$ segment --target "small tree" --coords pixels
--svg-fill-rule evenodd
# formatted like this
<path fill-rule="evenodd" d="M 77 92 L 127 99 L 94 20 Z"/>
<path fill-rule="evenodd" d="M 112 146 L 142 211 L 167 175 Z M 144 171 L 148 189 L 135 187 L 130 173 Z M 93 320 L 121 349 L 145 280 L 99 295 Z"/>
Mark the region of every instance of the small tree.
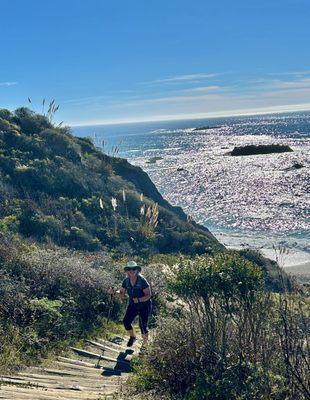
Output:
<path fill-rule="evenodd" d="M 182 258 L 171 269 L 168 275 L 168 284 L 173 300 L 170 316 L 158 319 L 158 332 L 143 360 L 142 368 L 138 369 L 138 383 L 145 382 L 149 387 L 172 393 L 181 399 L 192 400 L 204 399 L 217 400 L 228 399 L 233 400 L 292 399 L 290 390 L 286 386 L 287 379 L 277 331 L 278 317 L 275 295 L 263 290 L 263 271 L 233 250 L 213 257 L 202 256 L 191 259 Z M 148 372 L 148 377 L 142 373 L 144 369 Z M 299 353 L 295 359 L 301 360 Z"/>

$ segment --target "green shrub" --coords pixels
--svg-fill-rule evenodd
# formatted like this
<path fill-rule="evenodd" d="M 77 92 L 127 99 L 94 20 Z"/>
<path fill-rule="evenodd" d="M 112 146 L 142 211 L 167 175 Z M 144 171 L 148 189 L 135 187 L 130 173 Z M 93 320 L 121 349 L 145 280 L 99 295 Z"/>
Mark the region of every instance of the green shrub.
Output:
<path fill-rule="evenodd" d="M 48 129 L 40 132 L 40 137 L 44 139 L 44 144 L 46 147 L 46 153 L 53 157 L 57 155 L 58 156 L 65 157 L 69 159 L 70 161 L 77 162 L 81 160 L 81 150 L 80 146 L 71 139 L 68 135 L 64 135 L 63 132 L 59 131 L 55 129 Z"/>
<path fill-rule="evenodd" d="M 77 227 L 71 227 L 69 236 L 68 237 L 68 242 L 70 242 L 72 247 L 76 248 L 77 249 L 83 249 L 91 251 L 98 250 L 101 246 L 99 239 L 93 237 L 82 229 Z"/>
<path fill-rule="evenodd" d="M 12 121 L 11 120 L 13 116 L 13 115 L 9 110 L 0 108 L 0 118 L 8 121 Z"/>
<path fill-rule="evenodd" d="M 230 301 L 237 300 L 248 295 L 262 286 L 263 281 L 261 269 L 241 257 L 236 253 L 220 254 L 214 257 L 204 257 L 192 259 L 182 259 L 173 270 L 173 274 L 170 280 L 170 288 L 178 295 L 185 298 L 199 298 L 207 299 L 211 296 L 220 296 L 225 302 Z"/>
<path fill-rule="evenodd" d="M 102 325 L 102 318 L 109 314 L 113 318 L 117 317 L 123 305 L 117 300 L 111 301 L 108 288 L 115 285 L 119 280 L 118 270 L 111 267 L 109 258 L 103 253 L 90 254 L 80 253 L 63 249 L 45 249 L 34 245 L 30 246 L 22 243 L 14 245 L 8 240 L 0 235 L 0 370 L 13 368 L 17 365 L 32 362 L 44 355 L 49 351 L 65 342 L 74 340 L 85 335 L 91 330 Z M 6 338 L 7 332 L 11 332 L 12 338 Z"/>
<path fill-rule="evenodd" d="M 12 134 L 13 135 L 17 135 L 19 134 L 18 129 L 19 131 L 19 127 L 17 125 L 13 124 L 5 119 L 4 119 L 0 117 L 0 132 L 7 132 Z"/>
<path fill-rule="evenodd" d="M 232 365 L 228 368 L 224 370 L 220 376 L 210 376 L 208 375 L 197 380 L 195 387 L 186 394 L 185 399 L 190 400 L 212 399 L 213 400 L 249 400 L 247 399 L 256 400 L 266 399 L 280 400 L 286 398 L 288 393 L 285 387 L 285 378 L 271 373 L 267 373 L 260 367 L 245 362 L 241 364 Z"/>
<path fill-rule="evenodd" d="M 139 254 L 145 256 L 156 253 L 176 253 L 199 254 L 224 249 L 206 228 L 187 222 L 186 216 L 180 208 L 173 207 L 163 199 L 145 172 L 122 159 L 105 155 L 93 145 L 89 139 L 73 137 L 68 128 L 55 127 L 46 116 L 38 114 L 26 108 L 19 108 L 13 114 L 6 110 L 0 110 L 0 184 L 6 188 L 0 196 L 3 204 L 10 204 L 13 197 L 20 201 L 19 210 L 12 210 L 6 205 L 1 212 L 3 217 L 15 214 L 20 221 L 20 233 L 27 236 L 40 237 L 40 240 L 80 249 L 89 250 L 101 249 L 103 245 L 119 254 L 125 250 L 128 254 Z M 144 203 L 146 208 L 158 204 L 157 224 L 150 225 L 147 216 L 141 216 L 141 207 Z M 39 217 L 29 216 L 28 221 L 24 211 L 30 200 L 32 204 L 32 211 Z M 84 231 L 77 235 L 70 232 L 71 226 L 77 226 Z M 113 210 L 111 203 L 112 198 L 117 198 L 117 210 Z M 60 224 L 49 219 L 52 214 Z M 66 198 L 65 203 L 58 198 Z M 139 197 L 143 193 L 143 202 Z"/>
<path fill-rule="evenodd" d="M 48 119 L 44 116 L 36 113 L 24 107 L 22 107 L 15 110 L 14 115 L 12 119 L 14 123 L 15 123 L 21 127 L 22 131 L 29 135 L 30 134 L 36 134 L 40 133 L 44 129 L 51 128 L 52 126 Z"/>
<path fill-rule="evenodd" d="M 61 326 L 64 316 L 61 309 L 63 306 L 63 302 L 60 300 L 50 300 L 45 297 L 39 299 L 35 298 L 31 300 L 30 305 L 30 309 L 32 314 L 34 330 L 37 332 L 39 337 L 43 338 L 47 341 L 52 340 L 55 334 L 55 327 L 59 328 Z"/>
<path fill-rule="evenodd" d="M 309 395 L 309 384 L 307 378 L 309 372 L 308 357 L 308 339 L 307 316 L 309 312 L 309 301 L 303 296 L 296 294 L 274 294 L 263 290 L 263 273 L 260 267 L 254 265 L 236 252 L 228 252 L 214 257 L 197 257 L 191 260 L 182 258 L 172 266 L 168 272 L 168 285 L 171 295 L 168 315 L 157 319 L 157 327 L 156 332 L 148 349 L 141 357 L 135 378 L 135 384 L 142 390 L 150 390 L 158 394 L 169 393 L 172 398 L 191 400 L 235 400 L 258 399 L 262 400 L 303 399 Z"/>
<path fill-rule="evenodd" d="M 0 230 L 5 233 L 8 234 L 8 233 L 13 232 L 17 233 L 19 229 L 19 223 L 18 219 L 16 215 L 9 215 L 0 220 Z"/>
<path fill-rule="evenodd" d="M 58 243 L 62 232 L 62 223 L 57 219 L 53 216 L 46 216 L 41 214 L 35 213 L 30 210 L 25 210 L 20 218 L 20 229 L 23 234 L 27 236 L 32 236 L 38 238 L 41 242 L 44 238 L 49 237 L 53 239 Z"/>

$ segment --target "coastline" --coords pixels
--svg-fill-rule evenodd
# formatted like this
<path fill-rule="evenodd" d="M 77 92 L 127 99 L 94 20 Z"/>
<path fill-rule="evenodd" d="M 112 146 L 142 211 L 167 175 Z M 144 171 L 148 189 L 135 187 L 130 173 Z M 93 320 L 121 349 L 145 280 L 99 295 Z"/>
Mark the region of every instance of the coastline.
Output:
<path fill-rule="evenodd" d="M 277 257 L 276 251 L 279 251 L 279 242 L 283 247 L 283 248 L 288 250 L 288 253 L 282 256 L 280 262 L 281 266 L 285 269 L 303 265 L 308 265 L 309 271 L 310 274 L 310 254 L 307 250 L 307 237 L 299 238 L 298 245 L 296 242 L 296 238 L 285 235 L 271 235 L 267 233 L 254 231 L 233 231 L 232 229 L 220 230 L 220 228 L 214 229 L 211 226 L 210 231 L 215 237 L 228 248 L 240 250 L 248 247 L 259 251 L 266 257 L 276 261 Z"/>
<path fill-rule="evenodd" d="M 299 266 L 310 269 L 310 260 L 308 226 L 303 216 L 306 177 L 309 161 L 306 156 L 308 132 L 305 128 L 310 122 L 310 115 L 284 114 L 280 116 L 241 118 L 218 118 L 211 121 L 205 118 L 194 120 L 152 122 L 118 126 L 112 124 L 107 128 L 101 126 L 93 127 L 97 137 L 107 140 L 110 145 L 117 145 L 118 141 L 123 140 L 121 152 L 123 157 L 133 164 L 141 167 L 149 176 L 166 200 L 172 204 L 179 206 L 198 223 L 205 226 L 226 248 L 239 249 L 250 248 L 261 252 L 265 257 L 275 260 L 281 248 L 287 250 L 280 258 L 279 263 L 285 270 Z M 289 156 L 273 155 L 231 159 L 222 156 L 225 150 L 235 146 L 265 144 L 272 143 L 275 139 L 291 146 L 294 150 Z M 76 135 L 85 135 L 90 127 L 73 128 Z M 305 167 L 297 171 L 286 169 L 297 161 Z M 205 132 L 192 130 L 198 126 L 212 126 L 216 127 Z M 161 157 L 157 163 L 149 163 L 150 159 Z M 245 172 L 254 168 L 254 175 Z"/>
<path fill-rule="evenodd" d="M 310 253 L 299 250 L 295 250 L 294 248 L 289 248 L 289 253 L 284 255 L 280 260 L 280 267 L 284 268 L 286 271 L 290 268 L 294 268 L 298 266 L 308 265 L 309 269 L 309 274 L 310 272 Z M 270 248 L 263 248 L 259 250 L 263 253 L 263 255 L 273 260 L 277 261 L 277 259 L 276 254 L 274 250 Z"/>
<path fill-rule="evenodd" d="M 295 275 L 300 275 L 305 276 L 305 275 L 309 277 L 310 279 L 310 261 L 300 264 L 293 265 L 285 268 L 286 272 L 291 273 Z"/>
<path fill-rule="evenodd" d="M 300 283 L 305 284 L 310 284 L 310 256 L 309 252 L 300 249 L 296 250 L 291 242 L 291 247 L 285 247 L 288 249 L 288 253 L 280 257 L 279 263 L 281 268 L 287 273 L 294 276 Z M 247 247 L 258 250 L 260 252 L 266 257 L 275 261 L 277 261 L 277 257 L 276 250 L 272 246 L 271 242 L 269 247 L 265 240 L 264 246 L 253 246 L 253 243 L 258 244 L 261 243 L 261 235 L 259 234 L 255 237 L 255 233 L 251 239 L 254 240 L 246 243 L 239 244 L 234 235 L 230 236 L 226 233 L 220 234 L 218 231 L 215 235 L 220 241 L 222 244 L 225 240 L 226 247 L 230 249 L 241 250 Z M 231 242 L 229 244 L 229 238 L 232 238 Z M 255 238 L 258 241 L 255 242 Z M 210 231 L 214 234 L 214 232 Z"/>
<path fill-rule="evenodd" d="M 310 284 L 310 261 L 302 264 L 299 264 L 287 267 L 285 270 L 288 274 L 293 275 L 297 280 L 298 281 L 303 284 Z"/>

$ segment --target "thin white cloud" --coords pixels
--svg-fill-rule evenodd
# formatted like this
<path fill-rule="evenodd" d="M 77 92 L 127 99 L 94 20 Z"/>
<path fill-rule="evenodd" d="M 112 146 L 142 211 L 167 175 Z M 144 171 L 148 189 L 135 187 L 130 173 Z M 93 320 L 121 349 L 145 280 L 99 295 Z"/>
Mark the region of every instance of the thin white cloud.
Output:
<path fill-rule="evenodd" d="M 298 81 L 280 81 L 274 82 L 272 86 L 276 89 L 288 89 L 293 88 L 291 89 L 302 88 L 310 88 L 310 78 L 306 78 Z"/>
<path fill-rule="evenodd" d="M 106 108 L 110 106 L 114 108 L 117 107 L 125 108 L 130 107 L 150 105 L 161 104 L 169 104 L 167 105 L 182 103 L 190 102 L 191 103 L 198 101 L 209 100 L 219 100 L 223 97 L 221 95 L 216 93 L 211 93 L 203 94 L 199 93 L 201 94 L 195 95 L 195 94 L 168 96 L 149 98 L 144 98 L 140 97 L 140 98 L 124 100 L 124 101 L 106 104 Z"/>
<path fill-rule="evenodd" d="M 310 90 L 306 93 L 305 89 L 281 89 L 275 90 L 269 86 L 269 90 L 258 92 L 241 93 L 232 91 L 219 91 L 183 93 L 179 95 L 161 96 L 150 98 L 141 98 L 124 100 L 114 104 L 104 105 L 103 111 L 109 109 L 110 115 L 123 115 L 124 120 L 151 120 L 176 119 L 185 115 L 189 118 L 195 118 L 199 115 L 203 116 L 220 115 L 228 115 L 246 113 L 281 112 L 297 110 L 309 110 L 309 105 L 308 101 Z"/>
<path fill-rule="evenodd" d="M 202 93 L 218 91 L 218 90 L 223 89 L 219 86 L 214 85 L 212 86 L 204 86 L 191 88 L 187 89 L 183 89 L 182 92 L 193 93 Z"/>
<path fill-rule="evenodd" d="M 133 91 L 134 90 L 124 89 L 120 89 L 122 90 L 118 90 L 117 93 L 132 93 Z"/>
<path fill-rule="evenodd" d="M 86 105 L 88 105 L 103 101 L 115 101 L 115 95 L 118 94 L 122 94 L 126 95 L 134 92 L 133 91 L 133 90 L 132 90 L 123 89 L 112 92 L 108 92 L 110 93 L 106 95 L 99 95 L 84 97 L 80 97 L 68 99 L 61 100 L 60 103 L 63 104 L 71 104 L 75 106 Z"/>
<path fill-rule="evenodd" d="M 310 70 L 305 70 L 303 71 L 294 71 L 284 72 L 268 73 L 269 76 L 299 76 L 308 75 L 310 74 Z"/>
<path fill-rule="evenodd" d="M 310 78 L 300 77 L 298 80 L 297 76 L 294 80 L 270 79 L 262 78 L 245 82 L 248 85 L 243 85 L 243 88 L 250 92 L 254 93 L 258 91 L 265 91 L 265 92 L 270 90 L 277 91 L 287 90 L 300 89 L 300 90 L 310 88 Z"/>
<path fill-rule="evenodd" d="M 149 116 L 145 117 L 137 116 L 128 117 L 123 119 L 114 118 L 116 119 L 95 120 L 83 121 L 72 123 L 71 126 L 87 126 L 105 124 L 113 124 L 143 122 L 178 120 L 182 120 L 208 118 L 214 118 L 236 116 L 243 116 L 260 115 L 276 113 L 296 112 L 309 111 L 310 109 L 310 103 L 304 103 L 300 104 L 276 106 L 260 107 L 253 108 L 231 109 L 227 108 L 226 110 L 206 112 L 193 113 L 171 114 L 165 114 Z"/>
<path fill-rule="evenodd" d="M 213 98 L 219 98 L 219 95 L 215 94 L 206 94 L 202 95 L 197 95 L 189 96 L 191 95 L 185 96 L 171 96 L 147 99 L 141 101 L 143 102 L 147 102 L 151 104 L 154 103 L 163 103 L 180 102 L 198 100 L 202 100 L 208 98 L 208 99 Z"/>
<path fill-rule="evenodd" d="M 203 73 L 199 73 L 201 74 L 195 74 L 177 75 L 159 79 L 153 80 L 152 81 L 142 82 L 142 84 L 155 84 L 184 82 L 199 81 L 199 80 L 213 78 L 218 76 L 218 74 L 214 73 L 207 73 L 209 74 Z"/>
<path fill-rule="evenodd" d="M 17 82 L 0 82 L 0 86 L 4 87 L 8 87 L 17 85 L 19 83 Z"/>
<path fill-rule="evenodd" d="M 96 102 L 104 100 L 111 98 L 110 96 L 90 96 L 88 97 L 82 97 L 70 99 L 66 99 L 59 102 L 62 104 L 65 104 L 82 105 L 90 104 Z"/>
<path fill-rule="evenodd" d="M 280 112 L 309 109 L 310 87 L 310 78 L 304 70 L 302 75 L 286 75 L 285 73 L 272 77 L 271 75 L 259 76 L 255 79 L 249 80 L 240 78 L 229 82 L 216 79 L 207 81 L 218 74 L 200 74 L 178 75 L 152 81 L 155 86 L 149 88 L 145 87 L 137 87 L 134 95 L 116 96 L 114 91 L 114 96 L 109 98 L 103 96 L 84 98 L 85 103 L 92 103 L 92 111 L 103 118 L 97 123 L 102 123 L 113 120 L 116 122 L 143 121 L 188 118 L 197 118 L 205 116 L 236 115 L 244 113 L 248 114 L 269 112 Z M 178 85 L 165 85 L 165 83 L 175 83 Z M 198 80 L 200 84 L 195 84 Z"/>
<path fill-rule="evenodd" d="M 302 92 L 310 88 L 310 79 L 306 78 L 300 81 L 291 81 L 269 80 L 258 85 L 242 88 L 234 86 L 223 86 L 215 85 L 194 87 L 186 89 L 169 91 L 168 93 L 154 95 L 154 93 L 131 96 L 122 99 L 93 97 L 84 99 L 85 103 L 92 103 L 97 110 L 122 110 L 127 113 L 129 109 L 139 108 L 142 114 L 145 109 L 162 112 L 171 108 L 188 110 L 192 111 L 196 109 L 211 108 L 215 111 L 234 104 L 235 106 L 239 105 L 240 109 L 249 107 L 253 104 L 258 107 L 263 107 L 264 102 L 268 108 L 269 99 L 274 99 L 274 106 L 280 105 L 285 101 L 300 104 L 305 102 L 306 98 Z"/>
<path fill-rule="evenodd" d="M 301 98 L 301 97 L 305 100 L 310 97 L 310 85 L 309 87 L 295 88 L 285 88 L 277 90 L 268 91 L 264 92 L 264 97 L 267 98 L 278 98 L 282 97 L 291 98 Z"/>
<path fill-rule="evenodd" d="M 200 93 L 200 94 L 218 91 L 221 88 L 218 86 L 205 86 L 203 87 L 198 87 L 187 89 L 169 91 L 170 96 L 150 97 L 145 97 L 141 95 L 133 95 L 127 96 L 122 100 L 118 99 L 114 96 L 109 95 L 103 96 L 103 95 L 84 97 L 78 98 L 66 99 L 59 102 L 62 104 L 71 104 L 77 106 L 96 104 L 103 103 L 107 105 L 130 104 L 133 102 L 149 103 L 166 102 L 170 99 L 178 101 L 178 99 L 182 99 L 181 95 L 177 95 L 178 93 L 191 94 Z M 125 90 L 117 92 L 120 93 L 129 94 L 134 91 Z M 173 93 L 176 96 L 172 96 Z"/>

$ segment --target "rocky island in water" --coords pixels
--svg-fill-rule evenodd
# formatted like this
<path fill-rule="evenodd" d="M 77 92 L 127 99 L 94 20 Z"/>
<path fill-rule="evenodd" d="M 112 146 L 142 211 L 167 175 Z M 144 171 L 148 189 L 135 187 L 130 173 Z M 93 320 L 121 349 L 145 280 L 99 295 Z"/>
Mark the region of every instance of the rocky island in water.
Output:
<path fill-rule="evenodd" d="M 266 145 L 256 145 L 236 146 L 231 152 L 227 153 L 232 156 L 245 156 L 249 155 L 266 154 L 274 153 L 293 152 L 293 150 L 287 145 L 273 144 L 270 144 Z"/>

